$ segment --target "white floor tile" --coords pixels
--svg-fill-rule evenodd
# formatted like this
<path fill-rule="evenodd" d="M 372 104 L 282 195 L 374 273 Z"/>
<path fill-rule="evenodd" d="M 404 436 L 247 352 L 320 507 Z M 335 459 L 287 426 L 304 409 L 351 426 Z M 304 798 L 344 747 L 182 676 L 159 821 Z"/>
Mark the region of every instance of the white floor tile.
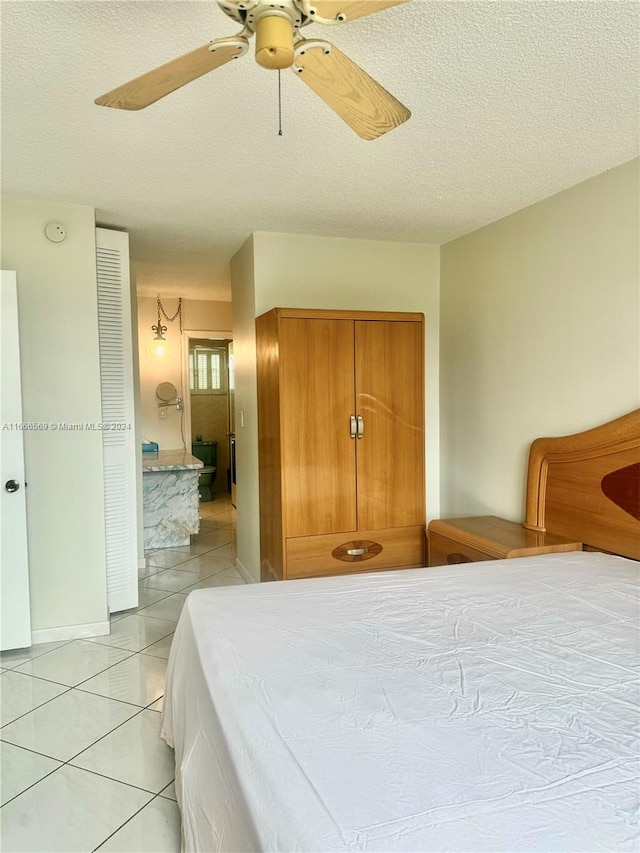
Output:
<path fill-rule="evenodd" d="M 148 706 L 148 710 L 152 710 L 156 712 L 162 712 L 164 705 L 164 695 L 155 702 Z"/>
<path fill-rule="evenodd" d="M 168 659 L 170 650 L 174 635 L 172 634 L 144 649 L 144 655 L 149 655 L 166 659 Z"/>
<path fill-rule="evenodd" d="M 19 667 L 15 671 L 38 677 L 70 686 L 74 686 L 128 657 L 131 653 L 120 649 L 81 640 L 77 640 L 48 653 L 38 657 Z"/>
<path fill-rule="evenodd" d="M 113 613 L 109 615 L 110 623 L 112 624 L 130 615 L 134 615 L 137 611 L 138 607 L 126 610 Z"/>
<path fill-rule="evenodd" d="M 34 658 L 67 644 L 69 641 L 35 644 L 28 648 L 7 651 L 0 653 L 0 665 L 4 668 L 10 669 L 21 665 Z"/>
<path fill-rule="evenodd" d="M 199 506 L 199 513 L 202 518 L 214 518 L 227 515 L 232 517 L 235 521 L 236 511 L 230 501 L 219 501 L 217 500 L 213 502 L 202 502 Z"/>
<path fill-rule="evenodd" d="M 112 615 L 112 635 L 88 640 L 49 643 L 0 654 L 3 721 L 7 723 L 0 733 L 0 756 L 2 775 L 2 850 L 47 853 L 100 850 L 133 853 L 162 853 L 180 850 L 180 819 L 175 798 L 173 753 L 159 737 L 166 667 L 176 620 L 189 589 L 244 583 L 235 570 L 235 511 L 226 495 L 218 495 L 215 501 L 201 505 L 202 533 L 184 548 L 157 550 L 140 573 L 138 608 Z M 82 677 L 87 678 L 78 687 L 68 688 Z M 59 764 L 70 760 L 75 766 Z"/>
<path fill-rule="evenodd" d="M 235 567 L 235 560 L 227 556 L 216 556 L 216 550 L 194 558 L 183 564 L 174 568 L 180 571 L 196 572 L 200 574 L 201 579 L 224 570 Z"/>
<path fill-rule="evenodd" d="M 21 746 L 52 758 L 67 761 L 139 711 L 136 706 L 72 689 L 3 728 L 1 734 L 2 739 L 17 746 Z"/>
<path fill-rule="evenodd" d="M 151 605 L 169 596 L 171 593 L 167 591 L 150 588 L 146 588 L 139 583 L 138 596 L 139 600 L 138 605 L 138 609 L 142 609 Z"/>
<path fill-rule="evenodd" d="M 193 544 L 199 546 L 206 546 L 210 549 L 216 548 L 220 546 L 228 544 L 235 540 L 235 532 L 230 528 L 224 527 L 214 531 L 204 531 L 193 536 Z"/>
<path fill-rule="evenodd" d="M 86 853 L 93 850 L 151 799 L 151 794 L 67 765 L 60 768 L 13 800 L 2 809 L 2 852 L 19 851 L 26 853 Z M 131 846 L 130 853 L 137 849 Z M 171 802 L 162 798 L 163 803 Z"/>
<path fill-rule="evenodd" d="M 100 853 L 150 853 L 179 853 L 181 846 L 181 831 L 180 816 L 177 804 L 169 799 L 158 797 L 137 814 L 99 848 Z"/>
<path fill-rule="evenodd" d="M 213 547 L 206 543 L 198 544 L 194 541 L 195 536 L 192 536 L 192 541 L 190 545 L 186 545 L 178 548 L 166 548 L 146 553 L 145 558 L 147 566 L 151 568 L 171 568 L 205 552 Z"/>
<path fill-rule="evenodd" d="M 117 648 L 132 651 L 138 651 L 173 632 L 175 628 L 175 623 L 163 620 L 140 616 L 136 614 L 121 619 L 111 625 L 111 635 L 93 638 L 90 642 L 105 645 L 113 646 Z"/>
<path fill-rule="evenodd" d="M 200 520 L 200 529 L 199 533 L 204 533 L 216 531 L 224 528 L 231 527 L 232 522 L 226 513 L 219 516 L 207 517 L 202 517 Z"/>
<path fill-rule="evenodd" d="M 175 774 L 175 761 L 173 752 L 160 737 L 161 717 L 152 711 L 142 711 L 72 760 L 73 765 L 155 793 L 158 793 L 170 784 Z"/>
<path fill-rule="evenodd" d="M 161 569 L 155 566 L 146 565 L 142 568 L 138 568 L 138 580 L 142 580 L 159 572 Z"/>
<path fill-rule="evenodd" d="M 217 557 L 224 557 L 231 558 L 235 564 L 235 559 L 237 555 L 237 549 L 235 541 L 225 545 L 224 545 L 215 549 L 211 552 L 211 555 Z"/>
<path fill-rule="evenodd" d="M 0 805 L 3 805 L 61 765 L 59 761 L 54 760 L 5 742 L 0 742 L 1 801 Z"/>
<path fill-rule="evenodd" d="M 138 584 L 138 605 L 130 609 L 111 614 L 110 619 L 112 623 L 128 616 L 135 615 L 138 611 L 171 595 L 171 592 L 168 591 L 142 587 L 140 581 Z"/>
<path fill-rule="evenodd" d="M 186 596 L 179 593 L 175 593 L 157 602 L 139 610 L 138 615 L 151 617 L 170 621 L 177 623 L 186 600 Z"/>
<path fill-rule="evenodd" d="M 176 801 L 177 799 L 175 789 L 175 783 L 173 780 L 167 787 L 160 792 L 160 796 Z"/>
<path fill-rule="evenodd" d="M 234 574 L 224 572 L 214 575 L 186 589 L 185 594 L 197 589 L 213 588 L 218 587 L 240 585 L 245 585 L 244 579 L 234 570 Z"/>
<path fill-rule="evenodd" d="M 174 549 L 162 549 L 145 555 L 146 566 L 152 569 L 156 572 L 162 569 L 172 568 L 177 565 L 189 560 L 198 554 L 191 551 L 187 545 L 185 548 L 178 551 Z"/>
<path fill-rule="evenodd" d="M 0 691 L 2 696 L 1 709 L 1 725 L 4 726 L 63 693 L 68 689 L 66 686 L 46 681 L 9 670 L 0 675 Z"/>
<path fill-rule="evenodd" d="M 172 592 L 178 592 L 195 583 L 205 578 L 198 572 L 192 572 L 184 570 L 174 569 L 168 569 L 141 581 L 145 588 L 163 589 Z"/>
<path fill-rule="evenodd" d="M 165 684 L 167 660 L 161 657 L 139 654 L 131 657 L 82 684 L 80 690 L 145 707 L 163 695 Z"/>

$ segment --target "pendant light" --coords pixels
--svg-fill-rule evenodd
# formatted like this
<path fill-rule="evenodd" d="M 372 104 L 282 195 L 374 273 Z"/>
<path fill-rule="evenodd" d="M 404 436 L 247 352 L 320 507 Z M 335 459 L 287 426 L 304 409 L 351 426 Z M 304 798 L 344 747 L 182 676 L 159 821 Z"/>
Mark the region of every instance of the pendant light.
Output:
<path fill-rule="evenodd" d="M 171 318 L 166 312 L 158 294 L 157 299 L 157 324 L 151 326 L 154 336 L 147 346 L 147 354 L 155 361 L 165 361 L 170 359 L 173 353 L 173 348 L 165 336 L 168 327 L 162 323 L 162 317 L 164 316 L 168 322 L 172 322 L 179 317 L 179 323 L 180 333 L 182 333 L 182 299 L 178 298 L 178 308 Z"/>

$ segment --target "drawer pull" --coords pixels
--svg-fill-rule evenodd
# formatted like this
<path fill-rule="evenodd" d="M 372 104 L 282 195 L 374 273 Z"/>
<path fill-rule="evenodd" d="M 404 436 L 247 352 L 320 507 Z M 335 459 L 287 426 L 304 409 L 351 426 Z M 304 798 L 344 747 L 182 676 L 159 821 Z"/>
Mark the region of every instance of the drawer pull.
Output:
<path fill-rule="evenodd" d="M 379 543 L 367 540 L 358 540 L 345 543 L 339 546 L 332 551 L 332 557 L 343 562 L 356 562 L 370 559 L 376 556 L 382 552 L 383 546 Z"/>
<path fill-rule="evenodd" d="M 472 559 L 461 553 L 451 553 L 447 555 L 447 565 L 454 565 L 472 562 Z"/>

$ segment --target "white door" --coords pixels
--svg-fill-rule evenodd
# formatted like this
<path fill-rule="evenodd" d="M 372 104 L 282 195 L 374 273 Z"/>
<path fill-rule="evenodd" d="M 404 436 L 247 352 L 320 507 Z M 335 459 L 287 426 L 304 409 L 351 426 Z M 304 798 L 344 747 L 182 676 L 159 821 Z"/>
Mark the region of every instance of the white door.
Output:
<path fill-rule="evenodd" d="M 24 463 L 17 299 L 16 272 L 2 270 L 1 276 L 0 299 L 0 363 L 1 367 L 0 398 L 0 591 L 1 606 L 0 645 L 1 650 L 27 647 L 31 645 L 31 638 Z"/>
<path fill-rule="evenodd" d="M 99 339 L 102 406 L 105 504 L 105 529 L 108 608 L 111 613 L 135 607 L 138 603 L 138 538 L 137 477 L 141 476 L 142 464 L 138 457 L 142 450 L 136 446 L 131 305 L 128 234 L 97 227 L 96 235 Z"/>

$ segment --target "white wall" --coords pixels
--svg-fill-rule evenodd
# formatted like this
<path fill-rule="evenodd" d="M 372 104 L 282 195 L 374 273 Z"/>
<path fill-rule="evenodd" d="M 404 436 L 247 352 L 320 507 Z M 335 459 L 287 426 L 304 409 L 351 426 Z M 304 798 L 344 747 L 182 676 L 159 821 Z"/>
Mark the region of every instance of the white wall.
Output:
<path fill-rule="evenodd" d="M 166 338 L 172 348 L 171 357 L 163 360 L 151 357 L 147 351 L 147 346 L 153 337 L 151 326 L 157 324 L 157 307 L 156 298 L 138 296 L 138 324 L 140 383 L 140 406 L 143 437 L 158 442 L 162 450 L 183 448 L 182 432 L 184 411 L 179 411 L 174 407 L 165 407 L 166 418 L 160 418 L 155 391 L 160 382 L 172 382 L 178 390 L 179 395 L 184 399 L 185 395 L 182 385 L 182 344 L 178 318 L 172 324 L 162 317 L 162 324 L 167 326 Z M 210 331 L 227 331 L 231 329 L 231 303 L 197 300 L 183 300 L 183 328 L 187 330 Z M 178 307 L 178 299 L 169 297 L 165 298 L 160 295 L 164 309 L 169 316 L 173 316 Z"/>
<path fill-rule="evenodd" d="M 23 416 L 26 422 L 81 423 L 101 422 L 94 209 L 89 207 L 45 203 L 5 198 L 2 203 L 2 268 L 17 270 L 23 401 Z M 92 626 L 107 624 L 103 481 L 102 472 L 102 437 L 99 431 L 47 430 L 25 431 L 25 450 L 32 626 L 36 640 L 55 639 L 55 629 L 84 625 L 89 634 Z M 44 227 L 53 220 L 62 223 L 68 232 L 65 242 L 54 244 L 44 236 Z"/>
<path fill-rule="evenodd" d="M 240 572 L 258 582 L 260 578 L 258 467 L 256 359 L 255 334 L 255 280 L 254 239 L 252 235 L 231 260 L 235 386 L 236 472 L 237 490 L 237 561 Z"/>
<path fill-rule="evenodd" d="M 640 406 L 639 160 L 635 160 L 594 178 L 442 247 L 441 306 L 441 357 L 442 511 L 444 516 L 493 513 L 515 520 L 523 519 L 526 467 L 529 445 L 537 436 L 566 434 L 590 428 Z"/>
<path fill-rule="evenodd" d="M 253 277 L 251 273 L 250 247 L 246 244 L 232 264 L 232 286 L 234 313 L 234 339 L 237 345 L 239 323 L 244 331 L 244 366 L 241 390 L 237 374 L 237 394 L 238 476 L 246 486 L 242 491 L 238 485 L 238 558 L 254 577 L 259 577 L 259 531 L 258 508 L 257 421 L 255 394 L 255 317 L 274 307 L 287 307 L 395 311 L 416 311 L 425 313 L 426 370 L 427 512 L 430 518 L 439 516 L 439 250 L 437 246 L 258 232 L 253 235 Z M 245 411 L 245 429 L 239 426 L 240 393 Z M 241 505 L 248 501 L 250 510 L 241 517 Z"/>

